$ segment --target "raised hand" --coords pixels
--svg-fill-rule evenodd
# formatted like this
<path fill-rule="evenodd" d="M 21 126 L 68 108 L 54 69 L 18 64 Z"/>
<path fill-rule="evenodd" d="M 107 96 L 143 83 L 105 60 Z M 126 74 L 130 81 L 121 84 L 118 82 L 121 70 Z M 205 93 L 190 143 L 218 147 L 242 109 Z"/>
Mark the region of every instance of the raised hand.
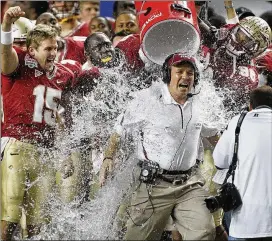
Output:
<path fill-rule="evenodd" d="M 14 7 L 11 7 L 6 11 L 4 15 L 2 24 L 5 25 L 5 24 L 10 25 L 20 18 L 21 16 L 22 18 L 25 14 L 25 12 L 21 10 L 22 9 L 18 6 Z"/>

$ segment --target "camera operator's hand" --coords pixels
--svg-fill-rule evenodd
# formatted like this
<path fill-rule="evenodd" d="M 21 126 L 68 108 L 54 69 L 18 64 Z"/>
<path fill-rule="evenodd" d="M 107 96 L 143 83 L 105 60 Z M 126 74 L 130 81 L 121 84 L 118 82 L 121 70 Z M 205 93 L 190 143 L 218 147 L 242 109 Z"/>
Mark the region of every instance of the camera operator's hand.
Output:
<path fill-rule="evenodd" d="M 113 159 L 111 158 L 104 158 L 102 165 L 100 169 L 99 176 L 99 182 L 101 188 L 105 183 L 106 179 L 112 174 L 113 170 Z"/>
<path fill-rule="evenodd" d="M 227 232 L 226 232 L 224 227 L 222 226 L 224 225 L 220 225 L 216 227 L 216 234 L 215 241 L 228 241 L 228 237 Z"/>

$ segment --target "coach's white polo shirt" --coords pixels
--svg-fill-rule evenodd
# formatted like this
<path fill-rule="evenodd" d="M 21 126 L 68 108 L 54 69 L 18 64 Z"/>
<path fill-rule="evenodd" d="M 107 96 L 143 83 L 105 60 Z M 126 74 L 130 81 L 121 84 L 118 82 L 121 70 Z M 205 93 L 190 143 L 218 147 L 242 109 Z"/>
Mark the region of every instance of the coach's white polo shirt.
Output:
<path fill-rule="evenodd" d="M 240 208 L 234 211 L 232 215 L 230 230 L 230 235 L 237 238 L 245 238 L 272 237 L 272 110 L 265 108 L 261 108 L 248 112 L 242 124 L 239 137 L 238 160 L 238 164 L 235 173 L 235 178 L 234 183 L 238 189 L 242 198 L 243 204 Z M 228 168 L 232 160 L 235 136 L 235 130 L 239 116 L 235 116 L 231 121 L 227 129 L 223 134 L 215 148 L 213 154 L 215 165 L 221 168 Z"/>
<path fill-rule="evenodd" d="M 184 105 L 178 104 L 171 96 L 166 84 L 158 83 L 154 83 L 150 88 L 137 92 L 134 99 L 129 105 L 125 112 L 121 115 L 115 128 L 118 134 L 122 135 L 122 131 L 138 131 L 138 137 L 137 154 L 139 159 L 143 160 L 148 159 L 157 162 L 161 168 L 168 170 L 187 170 L 195 164 L 198 153 L 201 140 L 200 135 L 207 137 L 215 135 L 218 129 L 206 128 L 199 118 L 197 107 L 194 98 L 189 98 Z"/>

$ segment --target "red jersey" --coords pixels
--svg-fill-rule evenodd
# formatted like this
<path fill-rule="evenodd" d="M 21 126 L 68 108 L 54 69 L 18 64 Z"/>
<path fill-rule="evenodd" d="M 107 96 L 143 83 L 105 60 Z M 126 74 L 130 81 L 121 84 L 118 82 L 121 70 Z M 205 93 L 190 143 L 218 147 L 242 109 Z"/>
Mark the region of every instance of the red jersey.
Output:
<path fill-rule="evenodd" d="M 26 52 L 20 50 L 16 50 L 18 55 L 19 63 L 18 67 L 12 74 L 6 75 L 2 75 L 2 91 L 3 99 L 4 121 L 2 125 L 2 136 L 13 137 L 19 140 L 26 140 L 46 145 L 52 144 L 54 133 L 54 127 L 56 123 L 55 118 L 56 114 L 64 110 L 59 104 L 61 99 L 62 90 L 72 87 L 74 84 L 74 73 L 61 64 L 55 64 L 54 70 L 50 76 L 40 67 L 37 61 Z"/>
<path fill-rule="evenodd" d="M 69 59 L 65 59 L 60 62 L 60 64 L 64 65 L 64 66 L 74 73 L 74 77 L 76 78 L 81 74 L 82 70 L 82 65 L 78 62 L 74 60 Z"/>
<path fill-rule="evenodd" d="M 131 69 L 131 70 L 136 71 L 141 69 L 145 66 L 139 55 L 140 45 L 141 47 L 140 39 L 140 35 L 138 34 L 132 34 L 128 36 L 123 38 L 117 45 L 116 48 L 120 49 L 124 54 L 128 65 Z"/>
<path fill-rule="evenodd" d="M 88 37 L 90 33 L 89 30 L 89 28 L 88 23 L 82 22 L 84 23 L 80 23 L 77 27 L 74 28 L 72 32 L 71 32 L 65 37 L 81 36 L 83 36 Z"/>
<path fill-rule="evenodd" d="M 57 62 L 61 62 L 62 60 L 67 59 L 73 60 L 79 62 L 80 64 L 84 64 L 86 62 L 86 58 L 84 54 L 84 42 L 86 38 L 86 37 L 75 36 L 73 37 L 65 37 L 64 40 L 64 48 L 58 52 Z"/>

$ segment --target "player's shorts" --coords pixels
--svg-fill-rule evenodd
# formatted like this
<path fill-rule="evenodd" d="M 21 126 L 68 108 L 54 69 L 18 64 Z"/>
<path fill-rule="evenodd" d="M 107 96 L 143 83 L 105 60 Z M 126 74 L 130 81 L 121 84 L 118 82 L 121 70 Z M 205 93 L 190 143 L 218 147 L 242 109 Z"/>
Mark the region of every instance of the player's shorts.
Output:
<path fill-rule="evenodd" d="M 48 214 L 46 210 L 47 199 L 55 182 L 55 172 L 52 164 L 48 164 L 47 155 L 42 151 L 37 149 L 34 145 L 16 140 L 17 139 L 10 138 L 3 151 L 3 158 L 0 166 L 1 172 L 1 220 L 10 222 L 19 223 L 22 215 L 22 208 L 23 206 L 26 214 L 26 224 L 31 225 L 40 224 L 48 221 Z"/>

